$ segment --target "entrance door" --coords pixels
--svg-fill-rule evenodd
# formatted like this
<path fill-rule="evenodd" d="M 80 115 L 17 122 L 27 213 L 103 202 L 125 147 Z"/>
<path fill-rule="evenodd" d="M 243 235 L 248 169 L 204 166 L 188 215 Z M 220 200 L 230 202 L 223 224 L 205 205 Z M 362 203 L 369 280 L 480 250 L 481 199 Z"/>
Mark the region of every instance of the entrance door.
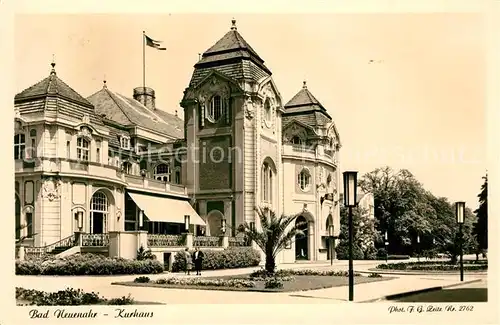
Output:
<path fill-rule="evenodd" d="M 296 260 L 307 260 L 309 259 L 308 254 L 308 224 L 306 220 L 303 216 L 299 216 L 296 221 L 296 225 L 300 224 L 299 229 L 303 231 L 304 235 L 297 235 L 295 239 L 295 244 Z"/>
<path fill-rule="evenodd" d="M 91 232 L 91 233 L 96 234 L 102 234 L 104 231 L 104 214 L 101 212 L 92 212 Z"/>

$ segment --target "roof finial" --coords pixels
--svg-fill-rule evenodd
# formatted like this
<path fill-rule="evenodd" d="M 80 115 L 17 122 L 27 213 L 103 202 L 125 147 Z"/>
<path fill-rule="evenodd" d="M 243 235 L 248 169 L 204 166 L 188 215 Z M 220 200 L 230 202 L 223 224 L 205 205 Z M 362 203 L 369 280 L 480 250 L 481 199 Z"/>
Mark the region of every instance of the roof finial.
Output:
<path fill-rule="evenodd" d="M 307 89 L 307 84 L 305 80 L 303 82 L 303 89 Z"/>
<path fill-rule="evenodd" d="M 53 53 L 52 57 L 52 61 L 51 65 L 52 67 L 51 74 L 55 74 L 54 75 L 56 74 L 55 69 L 55 64 L 56 66 L 55 60 L 55 56 Z"/>
<path fill-rule="evenodd" d="M 178 111 L 176 109 L 175 111 L 175 115 L 177 118 L 178 114 Z"/>
<path fill-rule="evenodd" d="M 198 53 L 198 57 L 200 57 L 197 59 L 201 60 L 201 53 Z"/>
<path fill-rule="evenodd" d="M 104 76 L 103 84 L 103 88 L 107 88 L 107 83 L 106 85 L 107 80 L 106 82 L 106 76 Z"/>
<path fill-rule="evenodd" d="M 233 17 L 232 21 L 232 25 L 231 30 L 235 30 L 236 32 L 237 29 L 236 25 L 236 21 Z"/>

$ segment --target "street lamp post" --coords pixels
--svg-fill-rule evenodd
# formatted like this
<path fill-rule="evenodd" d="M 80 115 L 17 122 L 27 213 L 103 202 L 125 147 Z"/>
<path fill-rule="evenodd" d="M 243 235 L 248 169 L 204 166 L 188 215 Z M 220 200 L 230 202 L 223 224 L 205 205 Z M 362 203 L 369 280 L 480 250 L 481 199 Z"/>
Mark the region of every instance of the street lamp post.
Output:
<path fill-rule="evenodd" d="M 457 202 L 455 203 L 456 211 L 456 216 L 457 222 L 459 226 L 459 235 L 458 242 L 459 240 L 460 261 L 460 281 L 464 281 L 463 257 L 463 230 L 462 228 L 464 223 L 465 215 L 465 202 Z"/>
<path fill-rule="evenodd" d="M 344 204 L 349 210 L 348 222 L 349 244 L 349 301 L 353 301 L 354 295 L 354 282 L 353 259 L 353 225 L 352 208 L 356 206 L 357 198 L 357 171 L 347 171 L 343 173 L 344 183 Z"/>
<path fill-rule="evenodd" d="M 388 249 L 389 245 L 388 238 L 388 233 L 386 229 L 385 234 L 385 242 L 386 252 L 385 256 L 386 264 L 388 263 Z"/>
<path fill-rule="evenodd" d="M 333 257 L 334 251 L 333 247 L 334 233 L 334 225 L 332 224 L 330 224 L 328 228 L 329 233 L 330 245 L 330 257 L 331 265 L 333 265 Z"/>

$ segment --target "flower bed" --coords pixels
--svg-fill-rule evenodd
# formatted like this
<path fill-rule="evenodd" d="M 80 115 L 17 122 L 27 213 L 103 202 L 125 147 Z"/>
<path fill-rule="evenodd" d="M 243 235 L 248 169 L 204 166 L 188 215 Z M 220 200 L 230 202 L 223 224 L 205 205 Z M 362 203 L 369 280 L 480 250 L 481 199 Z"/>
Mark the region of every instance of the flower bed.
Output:
<path fill-rule="evenodd" d="M 328 272 L 321 272 L 322 275 L 303 275 L 294 277 L 286 275 L 263 277 L 250 277 L 250 274 L 246 274 L 232 276 L 210 277 L 203 278 L 199 277 L 168 278 L 164 278 L 154 281 L 143 277 L 139 277 L 134 281 L 112 283 L 116 285 L 133 286 L 180 289 L 189 289 L 218 290 L 272 292 L 288 292 L 328 288 L 348 285 L 348 277 L 344 276 L 324 276 Z M 354 279 L 355 284 L 377 281 L 384 281 L 394 279 L 390 277 L 371 277 L 358 275 Z"/>
<path fill-rule="evenodd" d="M 70 288 L 56 292 L 47 292 L 31 289 L 27 289 L 19 287 L 16 287 L 16 300 L 21 301 L 23 305 L 50 306 L 82 305 L 129 305 L 134 304 L 134 299 L 129 296 L 124 296 L 120 298 L 109 299 L 99 296 L 96 292 L 86 293 L 79 289 L 77 290 Z"/>
<path fill-rule="evenodd" d="M 251 267 L 259 265 L 261 259 L 258 251 L 250 247 L 233 247 L 222 250 L 202 250 L 204 254 L 204 258 L 202 264 L 202 270 L 226 269 Z M 172 272 L 182 272 L 185 267 L 185 260 L 182 252 L 179 252 L 175 255 L 172 267 Z"/>
<path fill-rule="evenodd" d="M 329 276 L 348 277 L 348 271 L 323 270 L 303 269 L 284 269 L 278 270 L 273 274 L 269 274 L 266 270 L 262 269 L 257 271 L 252 272 L 249 277 L 252 278 L 259 278 L 276 277 L 299 276 Z M 354 276 L 361 276 L 361 274 L 354 272 Z"/>
<path fill-rule="evenodd" d="M 422 261 L 420 262 L 398 263 L 381 264 L 377 266 L 377 269 L 389 270 L 408 271 L 456 271 L 460 270 L 460 264 L 452 264 L 448 261 Z M 487 270 L 488 266 L 487 261 L 464 261 L 464 270 L 469 271 L 480 271 Z"/>
<path fill-rule="evenodd" d="M 139 277 L 134 280 L 135 283 L 148 283 L 161 284 L 181 286 L 201 286 L 224 287 L 247 288 L 251 288 L 255 287 L 255 282 L 243 279 L 221 279 L 193 278 L 178 278 L 174 277 L 168 278 L 161 278 L 154 281 L 149 280 L 145 281 L 147 277 Z"/>
<path fill-rule="evenodd" d="M 49 260 L 44 260 L 16 261 L 16 275 L 104 275 L 127 274 L 151 274 L 162 273 L 164 270 L 162 263 L 155 260 L 144 260 L 140 261 L 134 260 L 129 260 L 121 258 L 109 258 L 101 255 L 89 254 L 76 254 L 67 257 Z"/>

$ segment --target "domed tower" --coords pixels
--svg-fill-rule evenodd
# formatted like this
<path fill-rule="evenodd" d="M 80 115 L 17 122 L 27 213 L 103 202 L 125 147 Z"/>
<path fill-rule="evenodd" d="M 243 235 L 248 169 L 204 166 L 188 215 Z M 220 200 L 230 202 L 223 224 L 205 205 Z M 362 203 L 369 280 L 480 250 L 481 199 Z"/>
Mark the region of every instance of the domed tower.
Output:
<path fill-rule="evenodd" d="M 284 194 L 285 204 L 285 213 L 296 213 L 302 210 L 302 214 L 298 219 L 308 225 L 303 229 L 307 236 L 296 239 L 293 244 L 296 258 L 311 260 L 323 260 L 334 258 L 334 252 L 328 239 L 330 226 L 333 226 L 334 235 L 338 236 L 340 229 L 340 208 L 338 202 L 338 191 L 340 183 L 340 173 L 338 167 L 338 152 L 340 148 L 340 141 L 338 133 L 332 118 L 325 108 L 310 91 L 304 81 L 302 88 L 284 107 L 284 111 L 282 115 L 283 149 L 282 159 L 283 163 L 283 178 L 290 180 Z"/>
<path fill-rule="evenodd" d="M 181 105 L 184 109 L 185 135 L 188 148 L 187 181 L 189 192 L 196 204 L 199 214 L 205 218 L 208 224 L 207 232 L 212 236 L 219 234 L 223 218 L 227 221 L 228 230 L 232 230 L 244 221 L 255 222 L 255 206 L 268 205 L 280 214 L 282 191 L 278 180 L 281 162 L 281 120 L 282 104 L 280 95 L 271 77 L 271 72 L 257 53 L 245 40 L 237 30 L 236 21 L 232 20 L 232 28 L 218 41 L 206 51 L 195 65 L 191 80 L 185 91 Z"/>

